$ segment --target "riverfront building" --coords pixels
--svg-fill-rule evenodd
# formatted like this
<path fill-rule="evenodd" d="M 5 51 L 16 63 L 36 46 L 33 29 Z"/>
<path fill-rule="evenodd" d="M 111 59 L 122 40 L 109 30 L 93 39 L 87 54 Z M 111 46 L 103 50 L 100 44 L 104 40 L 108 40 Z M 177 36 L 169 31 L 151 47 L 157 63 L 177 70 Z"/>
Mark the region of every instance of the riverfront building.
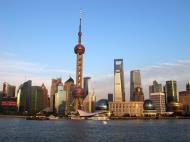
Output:
<path fill-rule="evenodd" d="M 185 114 L 190 114 L 190 81 L 188 81 L 188 83 L 186 85 L 186 91 L 179 92 L 179 102 L 183 105 L 183 109 Z"/>
<path fill-rule="evenodd" d="M 115 116 L 119 117 L 126 116 L 135 117 L 139 117 L 143 116 L 143 103 L 145 102 L 110 102 L 109 105 L 109 111 Z"/>
<path fill-rule="evenodd" d="M 158 93 L 151 93 L 150 95 L 150 99 L 154 105 L 155 106 L 155 110 L 156 110 L 158 114 L 164 114 L 166 111 L 166 105 L 165 98 L 165 94 L 160 92 L 156 92 Z"/>

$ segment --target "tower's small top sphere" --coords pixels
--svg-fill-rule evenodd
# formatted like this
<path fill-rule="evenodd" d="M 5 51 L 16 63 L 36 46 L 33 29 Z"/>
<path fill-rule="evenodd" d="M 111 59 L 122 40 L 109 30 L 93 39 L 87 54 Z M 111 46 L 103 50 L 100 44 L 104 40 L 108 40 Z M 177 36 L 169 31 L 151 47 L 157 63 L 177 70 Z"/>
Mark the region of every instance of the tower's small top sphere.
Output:
<path fill-rule="evenodd" d="M 84 46 L 80 43 L 79 43 L 75 46 L 74 50 L 75 54 L 79 54 L 80 55 L 84 54 L 85 50 Z"/>

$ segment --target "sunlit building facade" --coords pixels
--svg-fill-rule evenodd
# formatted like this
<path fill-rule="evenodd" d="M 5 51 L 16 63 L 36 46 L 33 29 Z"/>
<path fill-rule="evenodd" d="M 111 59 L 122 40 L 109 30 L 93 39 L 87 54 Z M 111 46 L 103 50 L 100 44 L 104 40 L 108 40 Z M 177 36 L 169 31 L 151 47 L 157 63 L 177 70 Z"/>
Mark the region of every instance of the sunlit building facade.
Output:
<path fill-rule="evenodd" d="M 70 77 L 64 84 L 64 89 L 66 92 L 66 109 L 65 107 L 66 111 L 65 109 L 65 115 L 69 115 L 72 110 L 73 112 L 74 98 L 72 94 L 73 90 L 74 90 L 75 86 L 73 78 Z"/>
<path fill-rule="evenodd" d="M 112 116 L 123 117 L 125 116 L 130 117 L 139 117 L 143 116 L 143 106 L 144 102 L 136 102 L 132 101 L 134 102 L 110 102 L 109 105 L 109 111 L 114 115 Z"/>
<path fill-rule="evenodd" d="M 156 92 L 158 93 L 151 93 L 150 95 L 150 99 L 153 103 L 158 114 L 164 114 L 166 111 L 166 105 L 165 98 L 165 94 L 160 92 Z"/>
<path fill-rule="evenodd" d="M 15 94 L 16 86 L 11 85 L 6 82 L 4 82 L 3 85 L 3 93 L 4 97 L 15 97 Z"/>
<path fill-rule="evenodd" d="M 114 101 L 117 102 L 121 102 L 125 101 L 125 92 L 124 83 L 124 79 L 123 64 L 123 59 L 115 59 L 114 62 Z"/>
<path fill-rule="evenodd" d="M 64 87 L 62 83 L 59 83 L 57 91 L 55 95 L 55 105 L 56 113 L 61 115 L 65 115 L 66 101 L 66 90 L 65 92 Z"/>
<path fill-rule="evenodd" d="M 52 79 L 51 89 L 50 98 L 50 112 L 55 112 L 55 94 L 57 91 L 58 84 L 62 82 L 62 79 L 60 78 L 56 78 L 58 79 Z"/>
<path fill-rule="evenodd" d="M 154 93 L 159 93 L 163 92 L 162 89 L 162 84 L 160 84 L 155 80 L 154 82 L 153 80 L 153 85 L 149 86 L 149 94 Z"/>

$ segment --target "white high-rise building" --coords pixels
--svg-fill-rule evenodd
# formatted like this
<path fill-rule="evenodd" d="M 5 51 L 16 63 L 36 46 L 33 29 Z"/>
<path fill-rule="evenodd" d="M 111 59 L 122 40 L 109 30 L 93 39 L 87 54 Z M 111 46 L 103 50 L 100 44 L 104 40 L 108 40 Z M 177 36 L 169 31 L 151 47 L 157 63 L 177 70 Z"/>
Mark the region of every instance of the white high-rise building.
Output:
<path fill-rule="evenodd" d="M 64 114 L 65 113 L 66 101 L 66 91 L 65 91 L 62 83 L 61 82 L 58 86 L 57 93 L 55 93 L 55 108 L 57 113 L 60 114 Z"/>
<path fill-rule="evenodd" d="M 166 112 L 165 96 L 165 94 L 160 92 L 159 92 L 157 93 L 151 93 L 150 95 L 150 99 L 153 103 L 157 112 L 157 113 L 162 114 Z"/>

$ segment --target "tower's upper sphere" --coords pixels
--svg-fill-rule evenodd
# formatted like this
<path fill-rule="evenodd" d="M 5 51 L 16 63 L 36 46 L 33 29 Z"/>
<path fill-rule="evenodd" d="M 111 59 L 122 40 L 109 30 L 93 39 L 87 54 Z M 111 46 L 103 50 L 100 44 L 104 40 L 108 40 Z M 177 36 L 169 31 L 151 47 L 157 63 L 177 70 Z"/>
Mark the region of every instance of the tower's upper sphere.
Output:
<path fill-rule="evenodd" d="M 84 46 L 80 43 L 79 43 L 75 46 L 74 50 L 75 54 L 79 54 L 80 55 L 84 54 L 85 50 Z"/>

